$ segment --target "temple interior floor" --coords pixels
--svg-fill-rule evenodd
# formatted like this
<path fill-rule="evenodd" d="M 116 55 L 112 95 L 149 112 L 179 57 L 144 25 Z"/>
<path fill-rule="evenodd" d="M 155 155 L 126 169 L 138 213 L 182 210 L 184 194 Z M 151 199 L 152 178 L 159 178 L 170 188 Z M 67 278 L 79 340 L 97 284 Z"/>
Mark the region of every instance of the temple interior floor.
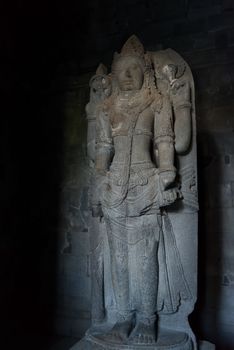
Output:
<path fill-rule="evenodd" d="M 43 336 L 29 335 L 25 335 L 23 336 L 12 337 L 8 337 L 8 339 L 5 339 L 4 346 L 4 350 L 14 350 L 20 348 L 24 349 L 25 350 L 69 350 L 79 339 L 73 337 L 51 336 Z"/>

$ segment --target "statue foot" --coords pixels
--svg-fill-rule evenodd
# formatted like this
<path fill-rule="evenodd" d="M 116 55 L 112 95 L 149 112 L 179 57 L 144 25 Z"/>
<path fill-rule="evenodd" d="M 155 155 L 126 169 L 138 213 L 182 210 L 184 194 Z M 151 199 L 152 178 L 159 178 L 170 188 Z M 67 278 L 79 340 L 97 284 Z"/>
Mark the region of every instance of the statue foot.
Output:
<path fill-rule="evenodd" d="M 131 342 L 131 343 L 140 344 L 151 344 L 156 342 L 156 335 L 155 326 L 155 322 L 145 322 L 142 320 L 136 324 L 136 325 L 129 338 Z"/>
<path fill-rule="evenodd" d="M 123 321 L 118 321 L 109 332 L 105 334 L 105 338 L 109 339 L 108 340 L 120 342 L 125 341 L 128 337 L 132 327 L 132 320 L 127 320 Z"/>

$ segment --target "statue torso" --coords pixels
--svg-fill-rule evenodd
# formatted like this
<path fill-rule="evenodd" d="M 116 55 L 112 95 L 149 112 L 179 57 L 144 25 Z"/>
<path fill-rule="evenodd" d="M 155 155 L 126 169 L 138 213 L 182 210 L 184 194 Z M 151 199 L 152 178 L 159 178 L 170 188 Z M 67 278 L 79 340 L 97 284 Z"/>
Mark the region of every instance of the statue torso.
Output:
<path fill-rule="evenodd" d="M 114 157 L 112 163 L 112 165 L 126 166 L 126 157 L 129 156 L 128 166 L 133 166 L 144 163 L 151 164 L 153 168 L 155 166 L 152 161 L 151 153 L 154 124 L 154 112 L 155 96 L 149 95 L 145 92 L 138 92 L 130 98 L 127 96 L 117 96 L 110 107 L 109 112 L 112 136 L 114 147 Z"/>

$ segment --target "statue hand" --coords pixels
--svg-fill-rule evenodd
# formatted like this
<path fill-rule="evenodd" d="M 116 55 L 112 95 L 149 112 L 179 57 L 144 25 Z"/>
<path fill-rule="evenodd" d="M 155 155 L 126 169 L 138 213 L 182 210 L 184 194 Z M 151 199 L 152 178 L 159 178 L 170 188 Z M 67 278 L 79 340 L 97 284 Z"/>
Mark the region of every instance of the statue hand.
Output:
<path fill-rule="evenodd" d="M 170 86 L 171 84 L 171 90 L 173 94 L 176 94 L 179 89 L 184 85 L 184 82 L 182 81 L 177 80 L 179 79 L 175 79 L 171 82 Z"/>
<path fill-rule="evenodd" d="M 172 204 L 178 199 L 179 199 L 183 198 L 182 194 L 178 187 L 174 187 L 174 188 L 169 189 L 163 192 L 163 198 L 164 206 L 166 206 Z"/>
<path fill-rule="evenodd" d="M 187 81 L 183 80 L 180 80 L 176 79 L 172 82 L 171 87 L 171 91 L 172 95 L 179 95 L 181 101 L 190 101 L 190 91 L 189 84 Z"/>
<path fill-rule="evenodd" d="M 174 183 L 176 176 L 176 171 L 174 170 L 165 170 L 160 172 L 160 180 L 163 191 L 167 189 Z"/>
<path fill-rule="evenodd" d="M 95 217 L 101 217 L 99 218 L 103 217 L 103 213 L 102 208 L 100 204 L 96 205 L 93 205 L 92 208 L 92 216 Z"/>
<path fill-rule="evenodd" d="M 178 186 L 175 182 L 176 175 L 176 171 L 171 169 L 172 170 L 162 170 L 159 172 L 160 176 L 160 180 L 162 199 L 162 206 L 167 206 L 174 203 L 177 199 L 179 199 L 183 197 L 181 192 Z"/>

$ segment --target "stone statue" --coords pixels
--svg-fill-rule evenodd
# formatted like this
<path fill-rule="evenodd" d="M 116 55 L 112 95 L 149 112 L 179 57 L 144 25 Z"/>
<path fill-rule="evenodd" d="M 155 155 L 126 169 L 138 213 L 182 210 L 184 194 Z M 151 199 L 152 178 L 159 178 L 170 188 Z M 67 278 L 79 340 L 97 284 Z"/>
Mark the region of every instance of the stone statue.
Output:
<path fill-rule="evenodd" d="M 89 197 L 91 210 L 93 210 L 93 214 L 90 218 L 90 240 L 91 254 L 92 288 L 92 308 L 91 312 L 92 320 L 92 324 L 101 323 L 105 317 L 104 312 L 105 307 L 104 302 L 104 249 L 105 227 L 102 221 L 99 220 L 97 213 L 95 213 L 95 201 L 93 204 L 93 198 L 92 194 L 95 190 L 95 164 L 96 130 L 96 118 L 98 109 L 100 105 L 111 93 L 111 82 L 110 78 L 107 74 L 107 68 L 102 64 L 100 64 L 94 76 L 90 80 L 89 87 L 90 85 L 90 100 L 86 107 L 86 111 L 88 124 L 87 137 L 87 154 L 89 161 L 89 167 L 91 175 L 90 178 L 90 193 Z"/>
<path fill-rule="evenodd" d="M 193 80 L 190 69 L 182 58 L 172 50 L 153 52 L 145 52 L 144 48 L 136 36 L 131 36 L 124 45 L 120 53 L 115 53 L 110 76 L 105 72 L 95 76 L 91 82 L 91 90 L 95 82 L 100 81 L 98 101 L 92 104 L 92 92 L 87 110 L 89 119 L 89 109 L 93 106 L 93 121 L 96 127 L 91 130 L 89 121 L 88 137 L 92 142 L 90 157 L 95 164 L 95 182 L 92 188 L 92 212 L 94 217 L 102 219 L 103 223 L 95 225 L 100 234 L 90 239 L 96 242 L 93 251 L 98 252 L 93 259 L 94 272 L 93 285 L 93 305 L 100 305 L 96 308 L 100 317 L 93 317 L 93 326 L 87 333 L 85 338 L 73 349 L 178 349 L 191 350 L 197 347 L 194 335 L 188 323 L 188 315 L 192 312 L 196 298 L 197 191 L 194 92 Z M 98 275 L 98 282 L 94 282 Z"/>

